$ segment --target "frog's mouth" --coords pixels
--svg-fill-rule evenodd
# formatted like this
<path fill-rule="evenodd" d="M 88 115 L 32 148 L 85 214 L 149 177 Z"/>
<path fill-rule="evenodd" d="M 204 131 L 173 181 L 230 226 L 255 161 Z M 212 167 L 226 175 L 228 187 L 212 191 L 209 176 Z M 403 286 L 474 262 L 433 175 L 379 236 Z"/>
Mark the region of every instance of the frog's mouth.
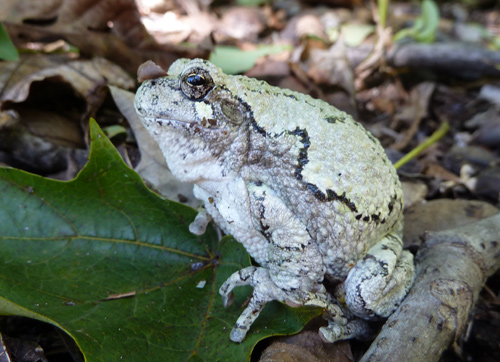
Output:
<path fill-rule="evenodd" d="M 153 125 L 162 129 L 169 128 L 167 129 L 186 131 L 190 134 L 198 134 L 210 132 L 228 132 L 225 129 L 218 126 L 217 120 L 208 120 L 204 118 L 200 121 L 187 121 L 176 119 L 165 118 L 159 117 L 142 117 L 145 125 Z"/>

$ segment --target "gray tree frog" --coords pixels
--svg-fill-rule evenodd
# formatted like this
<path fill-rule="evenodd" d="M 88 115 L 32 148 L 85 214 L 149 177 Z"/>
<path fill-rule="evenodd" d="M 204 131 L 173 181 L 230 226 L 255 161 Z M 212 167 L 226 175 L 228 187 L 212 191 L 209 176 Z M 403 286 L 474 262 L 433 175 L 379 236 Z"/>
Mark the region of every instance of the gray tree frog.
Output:
<path fill-rule="evenodd" d="M 271 86 L 264 82 L 242 76 L 227 75 L 208 61 L 180 59 L 171 65 L 167 76 L 145 81 L 138 90 L 135 99 L 136 112 L 163 152 L 170 170 L 180 180 L 194 183 L 194 195 L 203 201 L 207 212 L 221 228 L 242 243 L 258 265 L 245 268 L 233 274 L 219 289 L 226 307 L 231 301 L 232 289 L 242 285 L 251 285 L 254 290 L 249 302 L 230 333 L 231 340 L 241 342 L 267 302 L 277 300 L 292 306 L 310 305 L 325 308 L 329 326 L 320 328 L 320 335 L 329 342 L 359 336 L 367 331 L 366 320 L 390 315 L 410 289 L 414 276 L 413 256 L 402 248 L 401 232 L 403 195 L 398 177 L 379 142 L 360 124 L 347 114 L 320 100 L 292 91 Z M 201 231 L 208 218 L 202 212 L 191 229 Z M 325 287 L 325 281 L 334 286 L 330 292 Z"/>

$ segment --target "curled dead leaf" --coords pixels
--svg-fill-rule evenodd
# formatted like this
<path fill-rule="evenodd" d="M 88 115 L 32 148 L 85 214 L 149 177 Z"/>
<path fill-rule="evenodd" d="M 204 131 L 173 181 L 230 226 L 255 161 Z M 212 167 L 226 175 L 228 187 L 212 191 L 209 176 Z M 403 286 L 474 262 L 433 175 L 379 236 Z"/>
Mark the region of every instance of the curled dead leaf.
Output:
<path fill-rule="evenodd" d="M 142 83 L 146 80 L 151 79 L 167 76 L 167 72 L 161 67 L 149 59 L 148 61 L 140 65 L 137 72 L 138 82 Z"/>

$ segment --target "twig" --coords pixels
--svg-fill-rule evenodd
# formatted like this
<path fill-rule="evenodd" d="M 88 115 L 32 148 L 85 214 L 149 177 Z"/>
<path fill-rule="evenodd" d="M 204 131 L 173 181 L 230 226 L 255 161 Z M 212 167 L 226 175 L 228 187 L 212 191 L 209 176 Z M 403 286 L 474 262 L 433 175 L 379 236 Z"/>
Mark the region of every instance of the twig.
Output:
<path fill-rule="evenodd" d="M 425 243 L 417 255 L 417 278 L 410 293 L 396 311 L 387 321 L 381 331 L 364 356 L 361 361 L 388 361 L 429 362 L 438 361 L 441 354 L 451 345 L 457 350 L 466 331 L 473 307 L 487 277 L 493 274 L 500 266 L 500 213 L 496 215 L 456 229 L 426 234 Z"/>
<path fill-rule="evenodd" d="M 395 44 L 386 54 L 386 61 L 387 65 L 405 72 L 414 71 L 431 71 L 440 76 L 446 76 L 451 78 L 470 81 L 478 79 L 482 77 L 500 77 L 500 71 L 500 51 L 493 51 L 474 44 L 466 43 L 437 43 L 431 44 L 409 43 Z M 373 50 L 373 46 L 361 45 L 360 47 L 347 49 L 347 57 L 352 66 L 356 67 L 368 57 Z"/>
<path fill-rule="evenodd" d="M 359 63 L 355 69 L 356 76 L 356 88 L 359 89 L 363 88 L 364 80 L 376 69 L 383 67 L 385 60 L 384 53 L 385 53 L 391 38 L 392 32 L 391 28 L 386 28 L 385 20 L 384 7 L 378 7 L 374 0 L 371 0 L 372 15 L 376 24 L 376 32 L 377 36 L 376 41 L 371 53 L 360 63 Z"/>

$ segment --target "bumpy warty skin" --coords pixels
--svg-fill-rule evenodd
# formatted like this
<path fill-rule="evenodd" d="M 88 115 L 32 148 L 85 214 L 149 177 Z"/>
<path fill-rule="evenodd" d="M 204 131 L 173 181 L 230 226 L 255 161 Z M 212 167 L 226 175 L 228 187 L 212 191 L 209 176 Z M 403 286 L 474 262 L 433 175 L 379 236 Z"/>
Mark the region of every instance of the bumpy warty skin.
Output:
<path fill-rule="evenodd" d="M 393 268 L 401 253 L 399 232 L 402 224 L 402 192 L 398 177 L 379 142 L 364 127 L 349 116 L 324 102 L 302 94 L 271 86 L 264 82 L 242 76 L 228 76 L 208 61 L 180 59 L 168 69 L 168 76 L 143 82 L 137 93 L 135 103 L 137 113 L 162 150 L 173 174 L 181 180 L 195 183 L 195 195 L 202 200 L 216 223 L 242 243 L 254 259 L 269 273 L 271 281 L 261 282 L 261 291 L 273 290 L 271 297 L 261 297 L 266 300 L 293 300 L 299 304 L 306 304 L 303 297 L 292 293 L 297 290 L 327 295 L 322 284 L 324 277 L 334 281 L 344 281 L 353 268 L 373 246 L 390 235 L 396 235 L 394 250 L 390 257 L 394 262 L 387 264 Z M 363 293 L 363 285 L 346 286 L 346 298 L 356 298 Z M 360 264 L 361 276 L 352 276 L 354 284 L 363 284 L 370 271 Z M 252 322 L 241 316 L 235 329 L 248 329 Z M 405 294 L 413 274 L 405 263 Z M 229 283 L 228 290 L 242 283 L 240 279 Z M 371 294 L 377 294 L 370 286 L 364 289 Z M 256 286 L 259 282 L 255 276 L 255 281 L 245 283 Z M 282 290 L 289 294 L 284 297 L 279 296 Z M 367 308 L 362 299 L 360 308 Z M 253 298 L 258 300 L 257 288 Z M 363 316 L 368 313 L 353 311 Z"/>

